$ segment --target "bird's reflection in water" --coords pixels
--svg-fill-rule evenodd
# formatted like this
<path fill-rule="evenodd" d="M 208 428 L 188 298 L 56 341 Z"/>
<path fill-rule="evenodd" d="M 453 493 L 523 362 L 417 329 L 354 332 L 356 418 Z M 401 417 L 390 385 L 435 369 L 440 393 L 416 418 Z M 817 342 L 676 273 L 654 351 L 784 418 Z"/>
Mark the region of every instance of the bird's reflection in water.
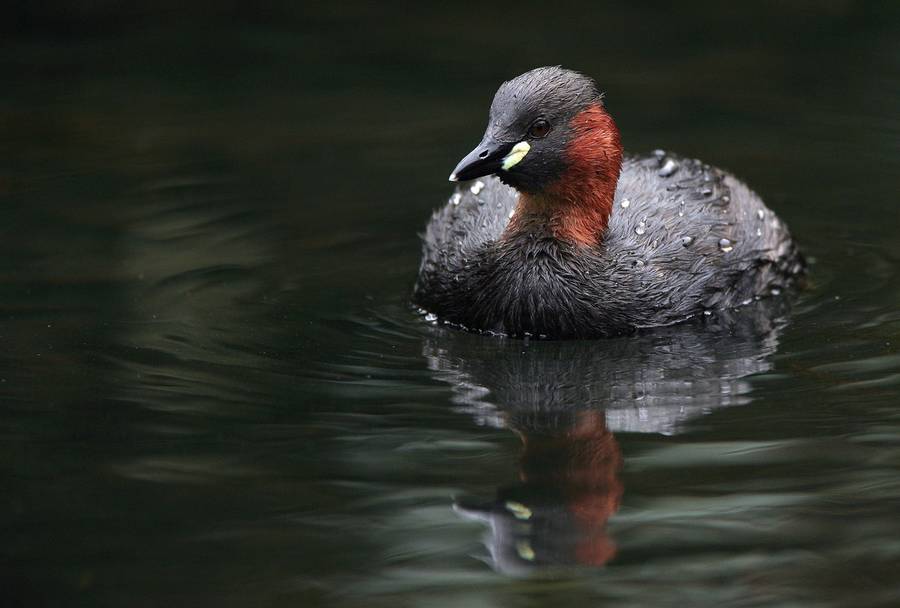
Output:
<path fill-rule="evenodd" d="M 486 522 L 490 531 L 486 541 L 494 568 L 513 575 L 578 566 L 599 567 L 616 555 L 616 544 L 606 531 L 606 522 L 618 509 L 624 490 L 619 474 L 624 460 L 614 432 L 676 434 L 688 419 L 723 407 L 748 403 L 750 387 L 745 377 L 769 370 L 786 312 L 778 303 L 757 303 L 738 312 L 691 324 L 611 340 L 591 341 L 530 342 L 496 339 L 439 329 L 425 342 L 424 354 L 436 378 L 451 384 L 459 410 L 472 414 L 477 423 L 509 428 L 522 439 L 518 483 L 500 487 L 491 501 L 461 500 L 454 506 L 461 515 Z"/>
<path fill-rule="evenodd" d="M 510 420 L 508 425 L 520 433 L 523 445 L 519 468 L 520 483 L 500 488 L 495 499 L 489 503 L 459 502 L 455 506 L 460 515 L 485 521 L 492 531 L 487 543 L 495 567 L 511 573 L 531 570 L 536 567 L 571 564 L 601 566 L 615 555 L 615 545 L 606 532 L 606 521 L 618 508 L 623 486 L 618 475 L 622 462 L 622 455 L 614 436 L 607 428 L 603 411 L 575 409 L 564 416 L 539 421 L 533 416 L 526 421 Z"/>

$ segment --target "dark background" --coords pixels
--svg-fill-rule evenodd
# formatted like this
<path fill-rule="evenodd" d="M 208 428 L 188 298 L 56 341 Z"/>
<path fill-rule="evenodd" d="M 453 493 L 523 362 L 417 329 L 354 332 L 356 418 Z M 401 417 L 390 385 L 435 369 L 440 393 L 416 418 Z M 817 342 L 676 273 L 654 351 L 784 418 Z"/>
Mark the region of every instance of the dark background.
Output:
<path fill-rule="evenodd" d="M 468 4 L 146 2 L 6 2 L 0 10 L 0 408 L 0 578 L 11 605 L 465 605 L 892 606 L 898 602 L 900 471 L 900 309 L 897 193 L 900 173 L 900 12 L 893 2 L 491 3 Z M 520 343 L 466 335 L 425 324 L 407 304 L 425 219 L 451 192 L 445 176 L 481 136 L 491 96 L 502 80 L 546 64 L 563 64 L 596 77 L 630 152 L 665 148 L 727 168 L 746 180 L 788 224 L 812 263 L 810 286 L 785 315 L 749 310 L 750 329 L 727 337 L 702 327 L 598 343 Z M 592 436 L 621 457 L 621 505 L 597 526 L 617 548 L 605 567 L 520 578 L 485 547 L 522 547 L 453 511 L 454 502 L 528 492 L 521 437 L 569 439 L 577 416 L 606 426 Z M 538 559 L 566 561 L 544 553 L 533 538 Z"/>

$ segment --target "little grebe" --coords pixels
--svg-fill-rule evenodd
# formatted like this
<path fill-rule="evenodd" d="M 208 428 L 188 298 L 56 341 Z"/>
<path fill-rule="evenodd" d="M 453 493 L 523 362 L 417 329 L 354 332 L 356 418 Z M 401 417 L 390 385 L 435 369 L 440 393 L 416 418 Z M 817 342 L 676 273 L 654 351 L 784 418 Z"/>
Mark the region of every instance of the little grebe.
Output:
<path fill-rule="evenodd" d="M 790 287 L 804 271 L 804 262 L 784 223 L 743 183 L 726 172 L 698 161 L 658 151 L 647 157 L 624 157 L 619 132 L 592 78 L 558 67 L 537 68 L 501 85 L 491 105 L 488 125 L 481 143 L 459 163 L 449 180 L 462 182 L 444 207 L 434 213 L 424 234 L 424 251 L 412 301 L 434 319 L 468 329 L 520 337 L 585 338 L 615 335 L 649 327 L 671 325 L 717 309 L 734 308 Z"/>

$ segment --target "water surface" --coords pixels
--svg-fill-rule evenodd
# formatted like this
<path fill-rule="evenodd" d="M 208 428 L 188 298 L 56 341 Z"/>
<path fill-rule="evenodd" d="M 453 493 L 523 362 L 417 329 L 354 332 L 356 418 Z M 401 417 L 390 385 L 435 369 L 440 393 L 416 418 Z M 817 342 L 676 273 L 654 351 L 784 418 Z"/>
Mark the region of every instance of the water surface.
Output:
<path fill-rule="evenodd" d="M 0 342 L 2 574 L 4 594 L 26 605 L 554 606 L 587 604 L 629 606 L 890 606 L 900 604 L 900 248 L 897 194 L 900 183 L 900 20 L 871 6 L 833 1 L 813 10 L 803 2 L 757 12 L 712 4 L 695 9 L 585 9 L 563 15 L 483 6 L 479 18 L 461 11 L 285 8 L 252 15 L 228 7 L 207 20 L 199 9 L 85 22 L 44 19 L 0 42 Z M 726 167 L 746 179 L 791 227 L 812 263 L 811 286 L 788 307 L 760 302 L 727 323 L 721 320 L 602 342 L 529 342 L 491 339 L 427 325 L 408 305 L 424 220 L 451 193 L 445 175 L 481 134 L 490 97 L 500 80 L 549 62 L 563 63 L 597 77 L 630 151 L 667 148 Z"/>

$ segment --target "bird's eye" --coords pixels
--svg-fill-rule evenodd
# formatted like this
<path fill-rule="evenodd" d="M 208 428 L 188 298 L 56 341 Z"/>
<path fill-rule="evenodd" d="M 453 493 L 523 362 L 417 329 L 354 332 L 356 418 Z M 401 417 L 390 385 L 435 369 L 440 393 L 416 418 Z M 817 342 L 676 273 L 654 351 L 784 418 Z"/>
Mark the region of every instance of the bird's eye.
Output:
<path fill-rule="evenodd" d="M 537 119 L 531 125 L 528 132 L 531 137 L 538 139 L 542 138 L 549 134 L 551 128 L 549 122 L 544 119 Z"/>

